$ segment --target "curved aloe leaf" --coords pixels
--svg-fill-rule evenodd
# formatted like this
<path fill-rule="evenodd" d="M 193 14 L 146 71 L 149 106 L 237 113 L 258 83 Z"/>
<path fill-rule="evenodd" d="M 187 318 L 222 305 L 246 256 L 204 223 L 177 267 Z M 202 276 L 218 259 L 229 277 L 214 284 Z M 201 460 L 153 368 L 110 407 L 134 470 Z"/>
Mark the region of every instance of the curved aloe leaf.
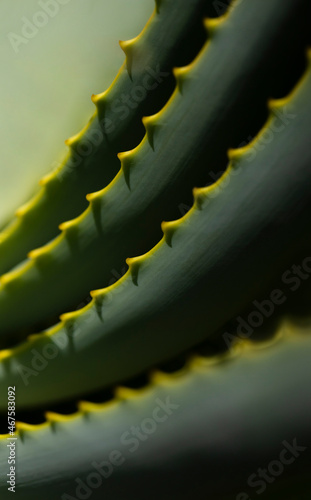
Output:
<path fill-rule="evenodd" d="M 261 296 L 284 272 L 306 245 L 305 234 L 310 229 L 311 213 L 310 137 L 311 121 L 311 64 L 296 90 L 287 98 L 270 104 L 272 113 L 266 125 L 251 145 L 231 152 L 231 163 L 227 172 L 214 186 L 194 190 L 195 206 L 180 220 L 163 224 L 164 237 L 157 246 L 145 255 L 128 261 L 129 269 L 126 275 L 113 286 L 92 293 L 93 301 L 85 308 L 76 312 L 63 315 L 59 325 L 39 335 L 34 335 L 24 344 L 1 353 L 1 386 L 14 385 L 20 388 L 18 404 L 22 407 L 37 405 L 74 396 L 112 384 L 135 375 L 157 363 L 166 360 L 212 335 L 228 321 L 240 313 L 251 301 Z M 43 370 L 33 370 L 33 365 L 43 353 L 51 362 L 45 361 Z M 284 109 L 295 118 L 285 126 L 282 120 Z M 6 401 L 1 397 L 0 407 L 5 409 Z M 262 145 L 266 136 L 270 138 L 263 149 Z"/>
<path fill-rule="evenodd" d="M 0 301 L 1 340 L 8 343 L 10 334 L 22 328 L 30 327 L 73 307 L 87 295 L 91 289 L 101 287 L 108 283 L 112 269 L 120 268 L 127 256 L 143 252 L 158 241 L 161 220 L 175 216 L 178 204 L 197 181 L 202 182 L 207 175 L 207 165 L 213 166 L 236 137 L 239 128 L 235 119 L 249 113 L 250 102 L 260 102 L 268 94 L 269 70 L 282 55 L 289 25 L 301 21 L 300 5 L 288 2 L 280 4 L 280 0 L 264 3 L 257 0 L 250 4 L 243 2 L 238 4 L 224 20 L 207 22 L 213 37 L 193 64 L 176 72 L 178 87 L 167 106 L 156 116 L 145 120 L 147 133 L 140 146 L 132 152 L 121 155 L 122 169 L 111 184 L 104 190 L 89 197 L 90 205 L 87 211 L 77 219 L 63 225 L 63 234 L 50 244 L 30 253 L 31 261 L 1 278 Z M 17 303 L 21 307 L 20 315 L 13 314 Z M 264 31 L 265 38 L 260 37 Z"/>
<path fill-rule="evenodd" d="M 309 398 L 311 345 L 310 326 L 301 328 L 283 320 L 272 343 L 262 345 L 242 344 L 235 350 L 223 356 L 212 358 L 192 358 L 182 371 L 170 375 L 159 372 L 153 373 L 147 386 L 139 390 L 117 387 L 114 400 L 104 404 L 80 402 L 78 412 L 72 415 L 46 414 L 46 423 L 35 426 L 21 423 L 17 426 L 18 486 L 14 497 L 25 500 L 59 499 L 70 500 L 84 497 L 112 500 L 121 498 L 146 500 L 146 490 L 150 499 L 206 499 L 206 494 L 218 500 L 247 499 L 264 492 L 263 498 L 271 500 L 307 500 L 310 490 L 308 475 L 311 445 L 309 427 L 311 407 L 305 403 Z M 5 495 L 7 472 L 7 435 L 0 438 L 0 492 Z M 264 481 L 258 472 L 259 468 L 266 469 L 269 481 Z M 282 457 L 282 472 L 271 466 Z"/>
<path fill-rule="evenodd" d="M 143 128 L 141 122 L 142 115 L 161 109 L 173 88 L 172 67 L 190 61 L 205 39 L 202 20 L 207 7 L 211 2 L 207 0 L 192 0 L 185 10 L 183 0 L 165 0 L 157 4 L 157 10 L 141 34 L 133 40 L 120 43 L 126 55 L 126 60 L 113 84 L 103 95 L 92 97 L 99 109 L 82 132 L 66 142 L 70 147 L 70 152 L 60 167 L 42 179 L 40 183 L 42 187 L 37 196 L 17 211 L 17 219 L 0 234 L 0 275 L 26 258 L 27 252 L 51 239 L 58 234 L 58 225 L 69 218 L 79 215 L 87 207 L 86 194 L 102 188 L 109 183 L 119 170 L 118 152 L 136 145 L 142 137 Z"/>
<path fill-rule="evenodd" d="M 93 104 L 89 98 L 94 89 L 103 89 L 108 87 L 122 64 L 124 58 L 116 43 L 118 35 L 129 38 L 139 33 L 152 12 L 154 0 L 123 0 L 87 1 L 76 1 L 40 0 L 33 2 L 2 0 L 0 6 L 1 63 L 3 68 L 1 83 L 0 119 L 1 123 L 0 204 L 0 231 L 13 220 L 16 208 L 27 202 L 39 189 L 38 180 L 60 162 L 55 161 L 65 156 L 64 138 L 80 129 L 86 122 L 86 118 L 94 113 Z M 28 24 L 42 5 L 47 4 L 46 11 L 49 18 L 47 30 Z M 18 37 L 28 29 L 33 38 Z M 45 16 L 41 9 L 41 17 Z"/>

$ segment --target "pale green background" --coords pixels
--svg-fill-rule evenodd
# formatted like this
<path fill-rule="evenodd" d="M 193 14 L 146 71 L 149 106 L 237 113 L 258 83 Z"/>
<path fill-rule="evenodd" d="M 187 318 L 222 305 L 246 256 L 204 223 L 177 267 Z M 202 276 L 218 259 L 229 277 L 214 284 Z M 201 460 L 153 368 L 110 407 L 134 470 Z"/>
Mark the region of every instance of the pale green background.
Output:
<path fill-rule="evenodd" d="M 0 173 L 0 227 L 11 217 L 17 207 L 31 196 L 37 188 L 38 179 L 49 171 L 54 162 L 60 160 L 67 150 L 63 140 L 79 131 L 93 113 L 95 108 L 90 98 L 92 93 L 99 93 L 107 88 L 116 74 L 124 59 L 124 55 L 118 44 L 119 39 L 124 40 L 134 37 L 139 33 L 152 13 L 154 6 L 154 0 L 69 0 L 66 5 L 59 5 L 59 10 L 55 17 L 48 17 L 48 21 L 29 42 L 18 47 L 19 52 L 15 54 L 7 33 L 12 32 L 22 36 L 23 16 L 30 20 L 42 8 L 37 0 L 0 0 L 0 52 L 1 68 L 0 91 L 0 146 L 1 150 Z"/>

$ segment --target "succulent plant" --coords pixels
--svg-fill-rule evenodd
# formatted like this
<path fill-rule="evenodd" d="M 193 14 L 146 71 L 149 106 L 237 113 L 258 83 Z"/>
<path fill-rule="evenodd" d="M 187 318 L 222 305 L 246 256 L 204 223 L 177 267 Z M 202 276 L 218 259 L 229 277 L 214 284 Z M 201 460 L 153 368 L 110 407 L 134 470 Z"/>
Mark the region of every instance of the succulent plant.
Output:
<path fill-rule="evenodd" d="M 309 0 L 236 0 L 231 3 L 207 0 L 157 0 L 154 14 L 139 37 L 120 44 L 127 58 L 109 90 L 92 97 L 97 111 L 82 132 L 67 141 L 69 153 L 61 166 L 42 179 L 40 193 L 17 211 L 17 218 L 0 234 L 0 410 L 11 433 L 0 435 L 1 492 L 4 499 L 14 492 L 21 500 L 107 498 L 115 500 L 152 498 L 248 500 L 257 497 L 294 500 L 311 498 L 307 471 L 310 466 L 310 334 L 309 309 L 311 262 L 309 229 L 311 218 L 311 71 L 310 34 L 311 6 Z M 128 269 L 115 283 L 111 283 L 111 270 Z"/>

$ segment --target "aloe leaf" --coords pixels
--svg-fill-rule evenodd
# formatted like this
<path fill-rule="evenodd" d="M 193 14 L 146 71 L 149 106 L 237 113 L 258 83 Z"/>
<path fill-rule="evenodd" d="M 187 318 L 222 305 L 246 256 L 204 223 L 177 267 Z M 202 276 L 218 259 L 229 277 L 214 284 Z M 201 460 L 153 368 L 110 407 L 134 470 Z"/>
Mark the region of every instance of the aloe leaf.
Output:
<path fill-rule="evenodd" d="M 93 114 L 94 108 L 89 96 L 109 86 L 123 62 L 123 54 L 117 45 L 118 38 L 126 39 L 135 36 L 142 28 L 152 13 L 154 0 L 125 0 L 100 2 L 96 0 L 59 2 L 55 0 L 17 0 L 13 3 L 9 0 L 1 0 L 0 12 L 1 61 L 3 69 L 0 85 L 1 98 L 0 109 L 1 136 L 0 193 L 0 230 L 13 219 L 16 208 L 29 200 L 39 189 L 38 180 L 56 165 L 60 165 L 61 159 L 66 153 L 66 148 L 63 144 L 64 139 L 84 126 L 87 118 Z"/>
<path fill-rule="evenodd" d="M 137 145 L 142 137 L 143 128 L 141 122 L 142 116 L 160 109 L 170 94 L 174 83 L 171 67 L 190 61 L 206 38 L 202 22 L 209 0 L 192 0 L 185 10 L 183 0 L 164 0 L 158 5 L 155 13 L 141 34 L 132 40 L 121 43 L 126 59 L 114 82 L 104 94 L 92 97 L 99 109 L 81 133 L 67 141 L 70 150 L 62 165 L 41 180 L 41 188 L 35 197 L 17 210 L 17 218 L 0 234 L 0 273 L 5 272 L 25 259 L 28 251 L 50 240 L 59 233 L 58 225 L 65 220 L 78 215 L 87 207 L 86 194 L 102 188 L 108 184 L 119 170 L 119 161 L 116 155 L 120 151 Z"/>
<path fill-rule="evenodd" d="M 169 102 L 159 114 L 145 120 L 147 135 L 135 151 L 121 155 L 122 168 L 111 184 L 103 190 L 90 196 L 90 207 L 79 218 L 62 225 L 63 234 L 46 246 L 30 253 L 31 262 L 1 277 L 0 300 L 0 315 L 2 344 L 15 340 L 9 334 L 29 328 L 74 307 L 85 298 L 91 289 L 102 287 L 108 283 L 112 270 L 122 268 L 126 257 L 146 251 L 160 239 L 160 221 L 175 216 L 179 202 L 191 192 L 190 187 L 206 178 L 208 167 L 213 166 L 230 145 L 240 130 L 236 121 L 249 113 L 250 104 L 264 99 L 267 95 L 270 81 L 269 70 L 285 55 L 284 46 L 288 41 L 287 33 L 289 25 L 302 22 L 300 5 L 288 2 L 280 4 L 279 0 L 267 3 L 255 1 L 250 4 L 241 1 L 223 20 L 207 22 L 213 37 L 190 66 L 176 72 L 177 88 Z M 20 315 L 13 314 L 17 303 L 20 307 Z"/>
<path fill-rule="evenodd" d="M 308 475 L 311 445 L 309 427 L 311 408 L 305 402 L 309 400 L 311 343 L 310 326 L 300 327 L 283 319 L 273 339 L 268 344 L 244 342 L 225 355 L 213 357 L 192 357 L 182 370 L 171 374 L 156 371 L 151 374 L 148 386 L 138 390 L 121 387 L 116 388 L 114 399 L 104 404 L 80 402 L 78 412 L 71 415 L 46 413 L 46 422 L 40 425 L 17 424 L 18 485 L 15 496 L 24 500 L 60 499 L 65 500 L 80 498 L 82 481 L 90 498 L 146 500 L 146 490 L 150 499 L 206 499 L 206 491 L 214 500 L 251 499 L 265 488 L 263 498 L 270 500 L 307 500 L 310 490 Z M 0 438 L 0 492 L 5 495 L 7 475 L 7 435 Z M 281 456 L 287 463 L 278 477 L 268 471 L 269 483 L 259 479 L 258 468 L 266 469 Z"/>
<path fill-rule="evenodd" d="M 1 353 L 1 384 L 4 388 L 9 384 L 20 387 L 18 404 L 23 408 L 63 399 L 112 384 L 138 374 L 153 365 L 168 359 L 209 337 L 213 337 L 225 323 L 238 315 L 252 301 L 263 295 L 290 267 L 304 250 L 311 219 L 310 176 L 311 151 L 309 146 L 311 123 L 311 65 L 292 94 L 286 99 L 270 103 L 271 115 L 266 125 L 251 145 L 231 152 L 230 168 L 214 186 L 194 190 L 195 205 L 181 220 L 163 224 L 164 238 L 146 255 L 128 260 L 129 270 L 115 285 L 92 293 L 93 301 L 81 310 L 63 315 L 61 323 L 39 335 L 33 335 L 25 343 Z M 40 355 L 45 368 L 32 373 L 33 364 Z M 295 117 L 285 126 L 283 122 L 284 110 Z M 304 255 L 304 264 L 310 269 L 310 256 Z M 0 408 L 5 408 L 6 400 L 1 398 Z M 265 137 L 271 139 L 262 147 Z"/>

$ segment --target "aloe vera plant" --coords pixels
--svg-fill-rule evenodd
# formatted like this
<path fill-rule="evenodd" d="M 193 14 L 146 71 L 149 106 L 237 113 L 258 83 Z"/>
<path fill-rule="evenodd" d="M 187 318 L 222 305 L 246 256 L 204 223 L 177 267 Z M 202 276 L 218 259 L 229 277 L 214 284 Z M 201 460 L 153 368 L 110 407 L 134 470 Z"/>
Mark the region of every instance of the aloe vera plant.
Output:
<path fill-rule="evenodd" d="M 238 129 L 236 117 L 238 112 L 241 119 L 254 99 L 257 91 L 267 99 L 269 90 L 265 76 L 287 37 L 287 30 L 294 22 L 297 7 L 290 3 L 281 9 L 277 2 L 258 10 L 257 4 L 247 8 L 242 4 L 225 19 L 209 22 L 212 38 L 191 66 L 176 71 L 177 89 L 165 108 L 159 114 L 144 120 L 147 132 L 141 144 L 132 152 L 121 155 L 122 168 L 110 185 L 101 192 L 89 195 L 90 205 L 86 212 L 75 220 L 62 224 L 63 234 L 57 239 L 41 249 L 30 252 L 30 260 L 17 269 L 2 276 L 0 283 L 0 317 L 3 333 L 8 335 L 21 328 L 32 327 L 46 318 L 53 317 L 73 307 L 84 299 L 90 290 L 107 284 L 113 268 L 120 268 L 127 257 L 147 250 L 158 241 L 160 223 L 165 218 L 169 219 L 177 215 L 178 202 L 182 201 L 192 190 L 188 188 L 202 182 L 206 177 L 206 163 L 213 165 L 231 144 Z M 19 317 L 11 314 L 17 301 L 23 304 L 23 315 Z M 234 52 L 236 58 L 233 70 L 227 74 L 228 65 Z M 222 57 L 222 46 L 230 43 L 231 50 Z M 253 27 L 247 46 L 244 40 L 249 32 L 249 26 Z M 264 43 L 260 37 L 262 30 L 267 34 Z M 246 94 L 244 86 L 247 79 L 250 87 Z M 194 124 L 189 132 L 188 119 Z M 48 288 L 49 300 L 43 299 Z M 80 271 L 77 279 L 75 271 L 79 266 Z M 215 61 L 221 62 L 215 71 Z M 258 61 L 253 55 L 259 54 Z M 232 87 L 237 86 L 235 93 Z"/>
<path fill-rule="evenodd" d="M 208 4 L 205 0 L 193 0 L 187 10 L 181 9 L 183 2 L 166 0 L 159 5 L 146 28 L 136 39 L 120 43 L 126 55 L 126 60 L 111 88 L 102 95 L 92 97 L 99 109 L 82 132 L 66 141 L 70 149 L 68 156 L 59 168 L 39 181 L 42 188 L 35 198 L 17 210 L 17 219 L 3 232 L 0 242 L 1 274 L 25 258 L 28 251 L 56 236 L 59 224 L 68 218 L 79 215 L 86 205 L 85 196 L 90 192 L 107 185 L 118 172 L 119 164 L 116 154 L 126 148 L 133 147 L 140 140 L 142 131 L 141 117 L 160 108 L 164 103 L 173 87 L 172 67 L 190 61 L 204 40 L 204 32 L 201 20 Z"/>
<path fill-rule="evenodd" d="M 8 386 L 16 391 L 17 431 L 17 498 L 47 499 L 100 498 L 204 498 L 249 500 L 262 492 L 265 498 L 309 498 L 308 474 L 310 438 L 308 397 L 310 340 L 310 325 L 290 318 L 292 304 L 278 287 L 280 279 L 301 288 L 308 315 L 310 292 L 301 285 L 310 277 L 311 163 L 311 59 L 309 43 L 311 8 L 307 0 L 236 0 L 222 17 L 206 19 L 216 2 L 159 0 L 152 18 L 138 39 L 120 44 L 127 55 L 124 65 L 109 90 L 93 98 L 98 110 L 86 128 L 69 142 L 71 152 L 60 170 L 45 177 L 39 196 L 19 211 L 19 220 L 5 230 L 0 241 L 1 275 L 0 282 L 0 412 L 6 415 Z M 271 322 L 272 341 L 255 346 L 254 341 L 228 345 L 226 328 L 238 332 L 234 321 L 256 303 L 271 310 L 271 303 L 281 306 L 276 323 Z M 152 74 L 158 86 L 145 90 L 139 104 L 131 110 L 123 104 L 123 118 L 116 112 L 123 96 L 140 88 Z M 296 460 L 291 469 L 274 474 L 268 479 L 255 470 L 290 452 Z M 6 473 L 8 434 L 0 438 L 1 494 L 7 495 Z M 182 371 L 167 374 L 163 365 L 181 355 L 188 359 Z M 108 286 L 112 269 L 119 269 L 126 263 L 129 271 L 113 285 Z M 106 403 L 91 402 L 96 391 L 115 389 Z M 225 158 L 229 166 L 213 185 L 206 186 L 209 171 L 221 173 Z M 147 377 L 144 387 L 132 389 L 129 380 L 144 373 Z M 60 409 L 75 400 L 76 411 L 69 416 Z M 180 218 L 180 209 L 193 195 L 192 208 Z M 83 147 L 91 137 L 100 140 L 84 155 Z M 208 341 L 209 353 L 200 356 L 200 343 Z M 82 309 L 74 310 L 90 293 L 92 300 Z M 290 283 L 290 268 L 299 258 L 304 267 L 294 268 Z M 70 208 L 65 202 L 68 192 L 74 190 Z M 259 331 L 259 338 L 269 330 L 265 322 Z M 35 422 L 37 413 L 46 414 L 42 423 Z M 226 352 L 211 357 L 216 346 Z M 257 132 L 249 144 L 249 130 Z M 60 224 L 61 234 L 52 241 Z"/>
<path fill-rule="evenodd" d="M 79 410 L 76 414 L 64 416 L 50 412 L 46 414 L 46 422 L 38 426 L 18 424 L 19 480 L 21 484 L 16 498 L 64 498 L 77 498 L 81 484 L 90 484 L 93 498 L 100 490 L 110 498 L 123 498 L 122 492 L 135 492 L 135 498 L 143 499 L 148 489 L 152 491 L 151 498 L 192 498 L 204 498 L 193 480 L 202 482 L 203 470 L 205 486 L 214 498 L 236 498 L 242 484 L 243 492 L 251 490 L 246 479 L 258 469 L 258 445 L 261 449 L 260 463 L 267 464 L 281 452 L 286 441 L 290 446 L 295 436 L 300 449 L 310 445 L 309 419 L 310 407 L 304 407 L 309 394 L 310 372 L 308 367 L 311 347 L 309 330 L 283 321 L 273 342 L 262 346 L 241 345 L 230 354 L 208 358 L 196 356 L 180 371 L 169 375 L 159 371 L 152 373 L 147 387 L 137 390 L 119 387 L 113 400 L 104 404 L 79 402 Z M 294 471 L 290 471 L 286 494 L 279 483 L 271 484 L 268 498 L 295 498 L 295 494 L 307 499 L 306 481 L 307 475 L 306 449 L 299 452 L 301 485 L 295 481 Z M 281 418 L 280 403 L 286 406 L 291 419 L 289 423 Z M 6 440 L 0 441 L 1 457 L 6 455 Z M 187 469 L 185 480 L 180 481 L 179 468 Z M 158 478 L 164 479 L 168 473 L 170 477 L 170 483 L 159 483 Z M 219 420 L 223 417 L 228 427 L 219 429 Z M 223 482 L 215 471 L 221 469 L 227 481 Z M 266 392 L 273 376 L 274 391 Z M 140 425 L 141 438 L 133 430 Z M 262 416 L 257 415 L 263 405 L 266 409 Z M 251 375 L 251 382 L 244 376 L 248 371 Z M 48 496 L 51 485 L 54 495 Z M 298 410 L 296 414 L 290 409 L 294 407 Z M 96 473 L 102 478 L 96 481 Z M 252 477 L 253 484 L 259 478 Z M 302 391 L 294 390 L 299 385 Z M 187 449 L 188 457 L 182 452 Z M 0 466 L 5 468 L 4 459 Z M 139 486 L 135 484 L 139 476 Z"/>

